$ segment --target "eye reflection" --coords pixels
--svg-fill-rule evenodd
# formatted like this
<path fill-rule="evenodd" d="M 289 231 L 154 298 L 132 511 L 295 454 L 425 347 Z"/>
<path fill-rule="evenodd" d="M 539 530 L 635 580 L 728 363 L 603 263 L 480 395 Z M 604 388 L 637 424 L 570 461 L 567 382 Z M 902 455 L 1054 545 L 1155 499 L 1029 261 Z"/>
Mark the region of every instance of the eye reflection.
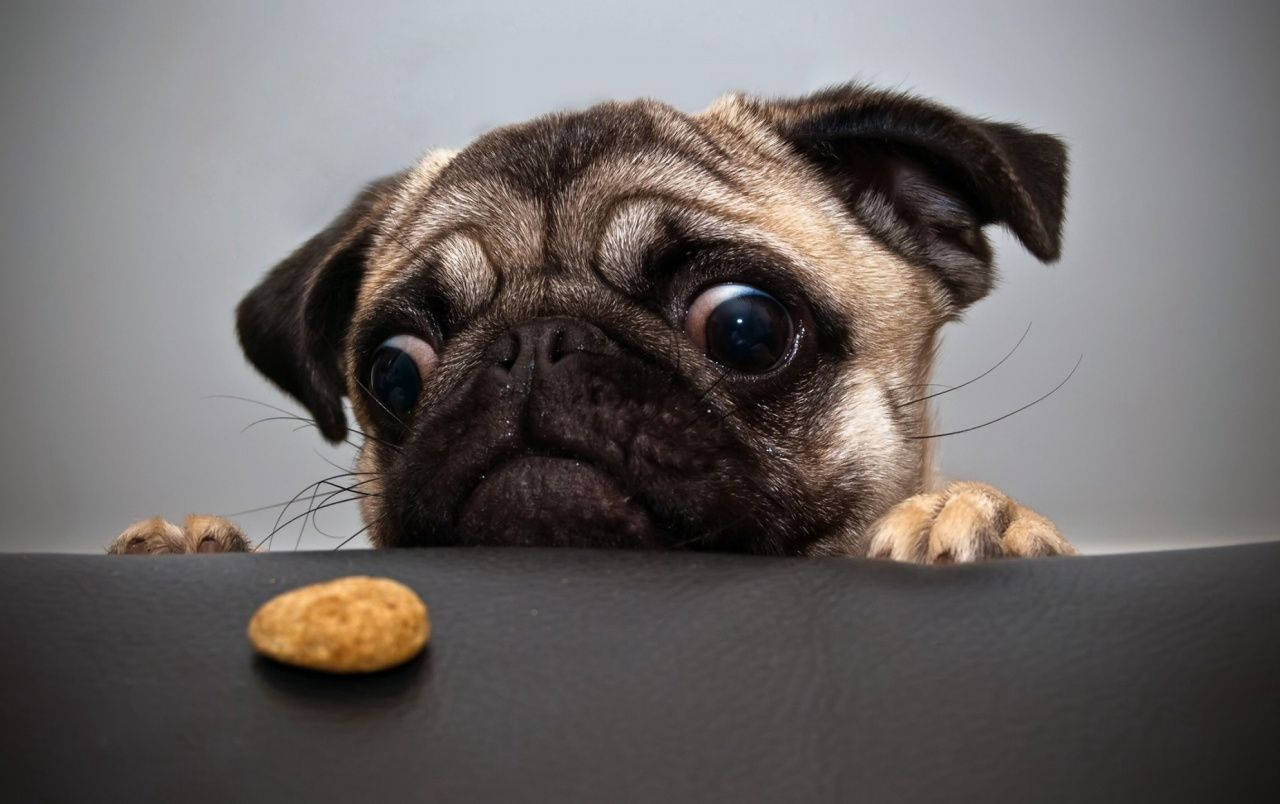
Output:
<path fill-rule="evenodd" d="M 412 412 L 416 405 L 421 392 L 423 378 L 433 369 L 437 361 L 436 353 L 428 343 L 420 338 L 408 334 L 396 336 L 385 341 L 374 351 L 369 378 L 369 390 L 379 404 L 398 419 L 404 419 Z"/>
<path fill-rule="evenodd" d="M 786 308 L 774 297 L 749 285 L 731 283 L 714 286 L 704 291 L 691 304 L 686 320 L 686 332 L 711 358 L 731 369 L 744 373 L 762 373 L 773 368 L 787 356 L 794 336 L 794 326 Z"/>

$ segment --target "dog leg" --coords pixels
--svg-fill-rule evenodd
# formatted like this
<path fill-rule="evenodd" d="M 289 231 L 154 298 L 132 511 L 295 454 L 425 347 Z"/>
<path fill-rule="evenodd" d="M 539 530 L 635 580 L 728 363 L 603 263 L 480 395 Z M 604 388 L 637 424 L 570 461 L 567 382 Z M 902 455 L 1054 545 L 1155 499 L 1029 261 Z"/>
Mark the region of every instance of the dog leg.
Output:
<path fill-rule="evenodd" d="M 159 554 L 250 552 L 255 552 L 241 529 L 233 523 L 221 517 L 206 515 L 189 515 L 181 528 L 158 516 L 135 523 L 124 530 L 107 549 L 107 553 L 112 555 L 135 554 L 153 555 Z"/>
<path fill-rule="evenodd" d="M 1050 520 L 1023 506 L 993 487 L 974 482 L 958 482 L 940 492 L 915 495 L 894 506 L 869 528 L 868 556 L 926 564 L 965 562 L 1000 557 L 1071 555 L 1076 552 Z"/>

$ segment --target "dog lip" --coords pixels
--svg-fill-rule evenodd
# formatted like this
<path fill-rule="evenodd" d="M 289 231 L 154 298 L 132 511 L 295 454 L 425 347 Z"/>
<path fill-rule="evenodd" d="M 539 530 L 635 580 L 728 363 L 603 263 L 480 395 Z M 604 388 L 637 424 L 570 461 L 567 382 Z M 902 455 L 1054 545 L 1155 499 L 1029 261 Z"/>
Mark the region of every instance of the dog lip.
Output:
<path fill-rule="evenodd" d="M 497 453 L 467 485 L 465 492 L 459 496 L 454 505 L 450 520 L 455 529 L 459 524 L 469 501 L 488 479 L 517 463 L 527 459 L 537 459 L 558 460 L 588 466 L 613 481 L 622 493 L 627 494 L 626 484 L 615 473 L 595 459 L 572 451 L 538 447 L 525 447 L 514 449 L 503 450 Z M 636 495 L 628 495 L 633 503 L 641 507 L 652 517 L 652 512 Z"/>
<path fill-rule="evenodd" d="M 476 477 L 464 497 L 468 499 L 491 477 L 521 463 L 532 461 L 564 462 L 576 465 L 584 465 L 612 479 L 621 487 L 621 484 L 613 473 L 600 465 L 597 461 L 575 454 L 550 450 L 529 449 L 508 452 L 491 461 L 485 470 Z"/>
<path fill-rule="evenodd" d="M 631 534 L 631 538 L 647 539 L 643 534 L 662 533 L 649 506 L 628 490 L 615 474 L 600 467 L 596 462 L 566 455 L 523 451 L 508 455 L 494 463 L 492 469 L 483 473 L 469 493 L 460 500 L 454 520 L 454 530 L 460 533 L 472 530 L 470 541 L 491 530 L 482 524 L 480 531 L 474 531 L 477 522 L 494 521 L 492 512 L 495 502 L 502 508 L 511 508 L 510 518 L 527 521 L 537 531 L 540 526 L 545 530 L 546 520 L 538 515 L 551 510 L 561 510 L 555 521 L 581 516 L 580 525 L 586 525 L 585 533 L 590 533 L 598 522 L 609 534 Z M 570 483 L 562 495 L 556 482 L 562 479 Z M 572 527 L 564 535 L 571 540 L 577 536 Z M 506 527 L 505 523 L 498 526 L 499 531 Z"/>

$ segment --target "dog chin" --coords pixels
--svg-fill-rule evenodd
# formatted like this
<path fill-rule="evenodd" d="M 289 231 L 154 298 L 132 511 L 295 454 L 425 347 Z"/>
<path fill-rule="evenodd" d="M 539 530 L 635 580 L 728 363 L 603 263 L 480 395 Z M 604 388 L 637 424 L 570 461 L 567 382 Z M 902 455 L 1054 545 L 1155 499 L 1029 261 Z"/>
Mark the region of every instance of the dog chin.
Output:
<path fill-rule="evenodd" d="M 625 491 L 613 476 L 587 461 L 568 457 L 520 455 L 503 462 L 484 474 L 460 507 L 456 526 L 459 543 L 475 545 L 577 546 L 581 547 L 644 548 L 659 546 L 666 540 L 645 506 Z"/>

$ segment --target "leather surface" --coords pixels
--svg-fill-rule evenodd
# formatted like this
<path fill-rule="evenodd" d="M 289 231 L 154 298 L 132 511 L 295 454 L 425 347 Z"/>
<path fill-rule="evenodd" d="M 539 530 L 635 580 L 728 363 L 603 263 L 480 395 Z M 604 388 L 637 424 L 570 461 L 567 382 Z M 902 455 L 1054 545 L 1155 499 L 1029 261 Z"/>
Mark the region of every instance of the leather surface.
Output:
<path fill-rule="evenodd" d="M 1207 550 L 924 568 L 876 562 L 562 550 L 484 549 L 158 557 L 0 555 L 0 760 L 6 800 L 566 800 L 1219 801 L 1269 797 L 1280 775 L 1280 543 Z M 277 666 L 253 655 L 244 634 L 250 614 L 270 596 L 301 584 L 356 573 L 392 576 L 418 590 L 429 606 L 434 632 L 426 655 L 405 667 L 372 677 L 327 677 Z"/>

